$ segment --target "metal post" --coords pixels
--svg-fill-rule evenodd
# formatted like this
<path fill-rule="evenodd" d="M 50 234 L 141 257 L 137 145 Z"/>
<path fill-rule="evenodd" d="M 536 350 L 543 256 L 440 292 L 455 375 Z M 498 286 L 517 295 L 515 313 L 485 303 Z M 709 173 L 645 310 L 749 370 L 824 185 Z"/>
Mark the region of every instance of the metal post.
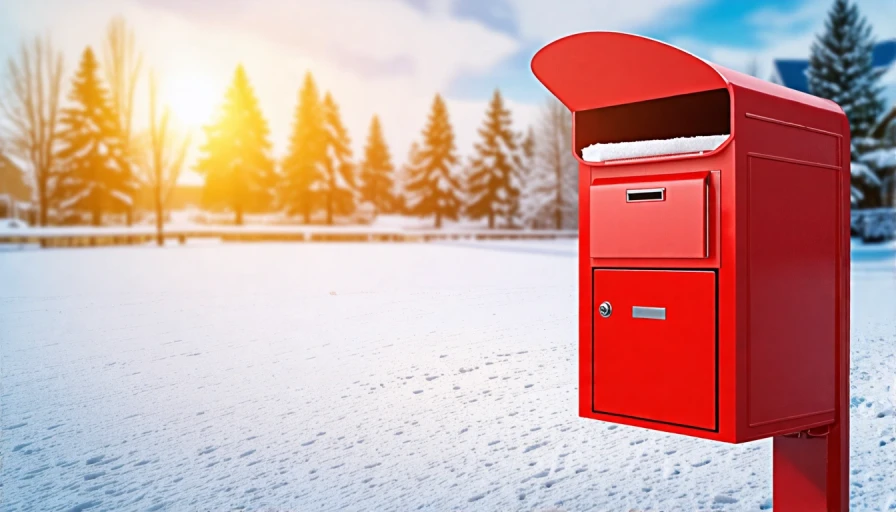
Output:
<path fill-rule="evenodd" d="M 849 344 L 848 335 L 841 333 L 838 344 L 835 398 L 836 419 L 834 424 L 791 435 L 775 437 L 773 441 L 773 507 L 776 512 L 848 512 L 849 508 Z"/>

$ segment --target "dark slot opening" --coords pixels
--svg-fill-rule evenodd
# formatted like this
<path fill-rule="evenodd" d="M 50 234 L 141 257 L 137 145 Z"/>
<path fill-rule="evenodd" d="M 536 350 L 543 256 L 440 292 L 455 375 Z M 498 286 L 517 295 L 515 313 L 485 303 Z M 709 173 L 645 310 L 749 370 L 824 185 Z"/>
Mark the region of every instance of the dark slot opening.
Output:
<path fill-rule="evenodd" d="M 664 189 L 653 189 L 649 190 L 626 190 L 627 198 L 627 202 L 656 201 L 660 201 L 664 200 Z"/>
<path fill-rule="evenodd" d="M 575 148 L 580 155 L 583 148 L 596 143 L 612 143 L 673 138 L 730 134 L 730 101 L 727 89 L 719 89 L 594 109 L 574 113 L 575 119 Z"/>

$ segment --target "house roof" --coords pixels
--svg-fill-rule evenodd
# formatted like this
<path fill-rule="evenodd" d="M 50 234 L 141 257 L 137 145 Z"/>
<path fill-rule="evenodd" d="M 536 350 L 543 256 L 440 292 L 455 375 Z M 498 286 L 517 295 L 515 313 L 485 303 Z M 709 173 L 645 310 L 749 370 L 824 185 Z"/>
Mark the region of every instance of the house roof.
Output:
<path fill-rule="evenodd" d="M 774 66 L 777 73 L 777 78 L 783 86 L 803 92 L 808 92 L 808 80 L 806 73 L 809 63 L 807 59 L 775 59 Z M 896 60 L 896 39 L 876 43 L 872 52 L 872 64 L 877 68 L 883 68 L 891 66 Z"/>
<path fill-rule="evenodd" d="M 17 201 L 31 201 L 31 190 L 25 180 L 22 172 L 11 160 L 0 152 L 0 194 L 8 194 Z"/>
<path fill-rule="evenodd" d="M 884 137 L 890 125 L 896 123 L 896 107 L 893 107 L 879 122 L 877 126 L 873 129 L 870 135 L 875 138 L 880 139 Z"/>

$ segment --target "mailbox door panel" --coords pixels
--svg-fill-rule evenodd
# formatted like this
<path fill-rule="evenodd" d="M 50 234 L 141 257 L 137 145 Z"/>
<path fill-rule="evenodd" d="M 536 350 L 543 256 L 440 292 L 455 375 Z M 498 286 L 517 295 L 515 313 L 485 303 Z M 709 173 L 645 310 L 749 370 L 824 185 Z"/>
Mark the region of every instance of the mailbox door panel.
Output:
<path fill-rule="evenodd" d="M 716 274 L 710 271 L 593 269 L 593 392 L 592 403 L 594 412 L 617 415 L 708 430 L 717 430 L 717 393 Z M 601 303 L 610 304 L 601 311 Z"/>
<path fill-rule="evenodd" d="M 594 258 L 707 258 L 709 254 L 708 217 L 709 186 L 708 182 L 709 172 L 700 172 L 635 179 L 597 179 L 590 189 L 590 254 Z"/>

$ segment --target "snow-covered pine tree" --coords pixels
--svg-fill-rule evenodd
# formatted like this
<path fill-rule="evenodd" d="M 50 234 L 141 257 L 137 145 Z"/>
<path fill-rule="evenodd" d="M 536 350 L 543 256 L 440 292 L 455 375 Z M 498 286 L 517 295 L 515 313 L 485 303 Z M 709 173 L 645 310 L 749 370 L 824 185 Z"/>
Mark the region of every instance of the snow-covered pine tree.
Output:
<path fill-rule="evenodd" d="M 58 154 L 59 166 L 55 181 L 54 198 L 59 209 L 66 212 L 89 213 L 93 225 L 100 225 L 105 212 L 128 212 L 132 204 L 137 183 L 130 163 L 124 154 L 120 129 L 117 116 L 111 107 L 107 88 L 100 82 L 98 62 L 91 48 L 87 47 L 83 52 L 79 67 L 74 78 L 69 99 L 72 105 L 62 111 L 60 135 L 61 148 Z"/>
<path fill-rule="evenodd" d="M 412 177 L 419 173 L 422 161 L 420 145 L 417 141 L 413 141 L 409 149 L 407 159 L 404 164 L 397 169 L 395 176 L 394 196 L 395 200 L 395 211 L 404 214 L 410 214 L 410 205 L 413 205 L 415 200 L 415 194 L 408 190 L 408 186 L 411 182 Z"/>
<path fill-rule="evenodd" d="M 238 65 L 222 106 L 213 124 L 204 127 L 206 142 L 201 148 L 203 154 L 196 167 L 197 171 L 205 175 L 205 183 L 203 199 L 206 206 L 214 208 L 227 207 L 233 211 L 235 224 L 242 225 L 244 212 L 265 211 L 271 207 L 272 192 L 275 181 L 274 161 L 271 156 L 271 146 L 268 126 L 243 66 Z"/>
<path fill-rule="evenodd" d="M 324 113 L 317 87 L 312 74 L 307 72 L 299 95 L 287 154 L 282 163 L 283 175 L 281 197 L 289 213 L 301 213 L 306 224 L 310 222 L 311 215 L 322 204 L 320 191 L 324 183 L 326 154 L 326 132 L 324 124 Z"/>
<path fill-rule="evenodd" d="M 372 204 L 374 211 L 374 215 L 384 212 L 392 212 L 395 206 L 395 200 L 393 196 L 394 182 L 393 176 L 394 170 L 389 150 L 384 138 L 378 116 L 374 115 L 371 121 L 368 139 L 365 149 L 364 159 L 360 167 L 359 177 L 361 182 L 360 189 L 361 199 Z"/>
<path fill-rule="evenodd" d="M 489 228 L 495 228 L 496 218 L 502 218 L 508 227 L 514 226 L 514 217 L 518 212 L 518 200 L 520 192 L 520 182 L 519 178 L 520 162 L 518 135 L 512 128 L 511 112 L 506 107 L 499 91 L 495 90 L 486 112 L 486 119 L 478 132 L 481 140 L 474 144 L 474 152 L 467 175 L 467 191 L 470 197 L 466 210 L 467 215 L 473 219 L 487 218 Z"/>
<path fill-rule="evenodd" d="M 828 14 L 824 31 L 812 45 L 807 74 L 810 92 L 817 96 L 833 100 L 841 106 L 849 119 L 853 138 L 865 136 L 875 125 L 884 108 L 879 80 L 883 71 L 874 69 L 872 62 L 873 40 L 871 27 L 860 13 L 856 4 L 846 0 L 835 0 Z"/>
<path fill-rule="evenodd" d="M 341 120 L 338 106 L 328 91 L 325 96 L 322 104 L 326 141 L 325 152 L 326 156 L 325 165 L 325 177 L 321 191 L 324 201 L 326 213 L 326 224 L 332 224 L 334 215 L 351 213 L 355 207 L 355 190 L 354 167 L 349 135 Z"/>
<path fill-rule="evenodd" d="M 437 94 L 434 99 L 429 117 L 423 132 L 423 143 L 410 155 L 408 167 L 408 182 L 405 189 L 410 194 L 408 212 L 414 215 L 425 217 L 434 216 L 435 228 L 441 228 L 444 219 L 457 220 L 462 203 L 460 196 L 461 187 L 456 174 L 457 158 L 453 129 L 450 122 L 446 105 L 441 96 Z"/>

